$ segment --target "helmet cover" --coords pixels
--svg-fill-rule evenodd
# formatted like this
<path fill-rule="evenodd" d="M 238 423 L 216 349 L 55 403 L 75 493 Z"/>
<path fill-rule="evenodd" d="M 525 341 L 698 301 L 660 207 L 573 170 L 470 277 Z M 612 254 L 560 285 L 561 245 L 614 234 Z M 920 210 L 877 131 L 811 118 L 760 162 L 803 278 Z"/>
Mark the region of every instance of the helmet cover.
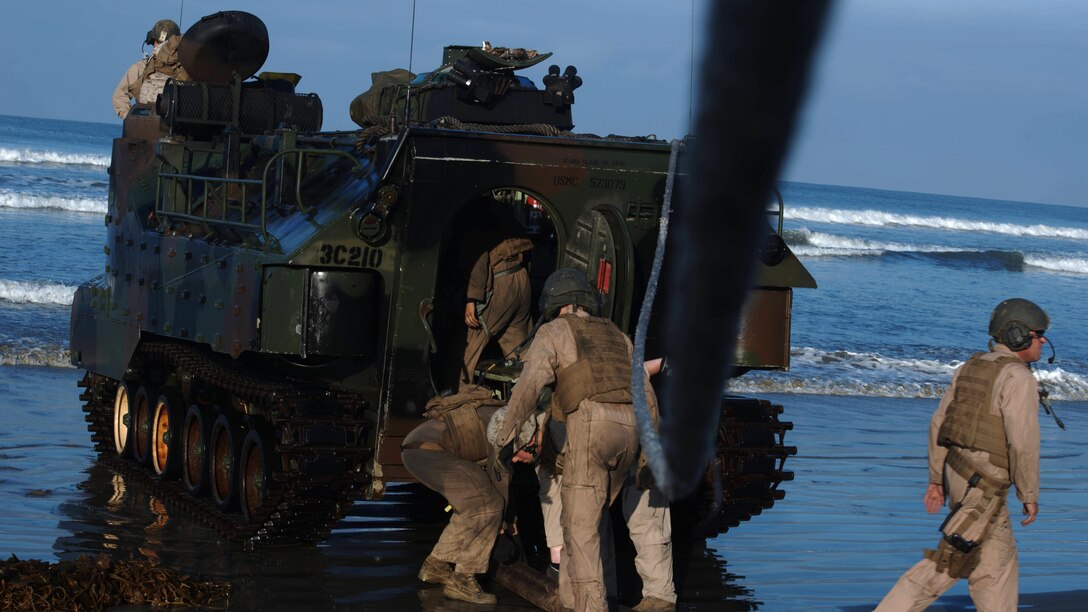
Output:
<path fill-rule="evenodd" d="M 555 317 L 563 306 L 570 304 L 575 304 L 583 308 L 593 316 L 599 316 L 600 308 L 600 296 L 597 290 L 589 282 L 584 273 L 574 268 L 561 268 L 552 273 L 545 282 L 540 298 L 539 306 L 542 318 L 546 321 Z"/>
<path fill-rule="evenodd" d="M 1012 298 L 1003 301 L 993 310 L 989 325 L 989 334 L 997 341 L 1015 350 L 1022 350 L 1023 346 L 1023 341 L 1026 337 L 1030 346 L 1030 331 L 1044 332 L 1048 329 L 1050 324 L 1049 317 L 1045 311 L 1033 302 L 1020 298 Z"/>
<path fill-rule="evenodd" d="M 148 45 L 165 42 L 171 36 L 181 34 L 180 29 L 177 23 L 168 19 L 164 19 L 156 22 L 152 28 L 148 31 L 144 42 Z"/>

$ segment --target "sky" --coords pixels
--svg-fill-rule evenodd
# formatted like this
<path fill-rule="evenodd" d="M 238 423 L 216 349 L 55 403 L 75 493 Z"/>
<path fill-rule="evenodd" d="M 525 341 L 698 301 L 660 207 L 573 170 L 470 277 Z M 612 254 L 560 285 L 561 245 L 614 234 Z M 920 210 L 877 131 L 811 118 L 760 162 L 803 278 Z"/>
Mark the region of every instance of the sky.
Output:
<path fill-rule="evenodd" d="M 269 29 L 270 54 L 262 70 L 301 73 L 300 91 L 322 96 L 326 129 L 354 129 L 347 112 L 351 100 L 370 86 L 370 73 L 398 67 L 420 72 L 439 66 L 444 45 L 481 43 L 554 52 L 552 59 L 521 73 L 539 84 L 549 64 L 575 65 L 584 82 L 573 109 L 577 132 L 679 138 L 688 132 L 692 108 L 693 62 L 702 63 L 703 18 L 711 0 L 414 0 L 386 0 L 235 0 L 0 0 L 0 114 L 118 123 L 109 99 L 124 70 L 140 57 L 144 35 L 157 19 L 172 18 L 185 29 L 203 16 L 222 10 L 246 10 L 259 16 Z M 840 0 L 834 3 L 792 149 L 781 178 L 786 180 L 1088 207 L 1088 2 L 1081 0 Z"/>

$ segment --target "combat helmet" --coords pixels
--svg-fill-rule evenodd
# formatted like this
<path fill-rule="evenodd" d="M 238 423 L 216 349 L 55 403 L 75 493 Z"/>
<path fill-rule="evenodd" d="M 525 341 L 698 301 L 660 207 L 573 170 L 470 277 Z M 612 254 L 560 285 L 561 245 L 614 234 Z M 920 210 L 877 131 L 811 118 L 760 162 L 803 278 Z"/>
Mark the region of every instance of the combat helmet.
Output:
<path fill-rule="evenodd" d="M 562 307 L 569 304 L 575 304 L 583 308 L 592 316 L 599 316 L 601 306 L 599 292 L 589 282 L 585 275 L 580 271 L 573 268 L 562 268 L 555 271 L 547 278 L 540 296 L 539 306 L 542 320 L 546 321 L 554 318 Z"/>
<path fill-rule="evenodd" d="M 997 305 L 992 313 L 989 325 L 989 334 L 998 342 L 1015 351 L 1024 350 L 1030 346 L 1032 340 L 1031 331 L 1044 332 L 1048 329 L 1050 322 L 1047 313 L 1036 304 L 1028 300 L 1020 298 L 1010 298 Z"/>
<path fill-rule="evenodd" d="M 169 19 L 163 19 L 156 22 L 152 28 L 147 33 L 144 43 L 148 45 L 161 42 L 165 42 L 169 36 L 177 35 L 181 34 L 180 29 L 177 23 Z"/>

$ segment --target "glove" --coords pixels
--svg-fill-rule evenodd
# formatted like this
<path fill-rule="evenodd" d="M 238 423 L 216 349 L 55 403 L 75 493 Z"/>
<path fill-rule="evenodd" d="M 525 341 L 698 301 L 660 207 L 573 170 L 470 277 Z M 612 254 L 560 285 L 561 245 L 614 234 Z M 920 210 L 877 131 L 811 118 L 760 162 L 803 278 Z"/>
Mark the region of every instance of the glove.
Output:
<path fill-rule="evenodd" d="M 507 565 L 517 562 L 522 556 L 522 551 L 516 539 L 507 533 L 499 534 L 493 549 L 490 558 L 493 563 Z"/>
<path fill-rule="evenodd" d="M 487 468 L 489 476 L 496 482 L 502 482 L 504 476 L 510 475 L 512 471 L 511 464 L 511 459 L 514 453 L 513 440 L 511 442 L 502 447 L 493 447 L 488 457 L 488 464 Z"/>
<path fill-rule="evenodd" d="M 655 488 L 656 484 L 656 480 L 653 473 L 648 464 L 637 467 L 636 480 L 638 489 L 643 490 L 651 490 Z"/>

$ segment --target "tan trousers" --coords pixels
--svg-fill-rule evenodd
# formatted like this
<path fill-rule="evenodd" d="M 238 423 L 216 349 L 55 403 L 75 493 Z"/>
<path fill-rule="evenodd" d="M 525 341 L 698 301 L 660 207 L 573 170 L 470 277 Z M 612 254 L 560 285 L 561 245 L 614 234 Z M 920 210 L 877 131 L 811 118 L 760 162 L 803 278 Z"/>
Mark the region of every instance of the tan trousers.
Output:
<path fill-rule="evenodd" d="M 493 339 L 497 339 L 504 356 L 508 354 L 526 339 L 530 325 L 530 283 L 527 271 L 524 267 L 514 273 L 493 279 L 493 290 L 489 303 L 478 317 L 482 326 L 476 329 L 468 328 L 463 370 L 461 376 L 462 387 L 473 380 L 476 366 L 487 344 Z"/>
<path fill-rule="evenodd" d="M 1018 602 L 1018 563 L 1016 543 L 1012 533 L 1007 503 L 1003 498 L 995 498 L 993 503 L 1000 504 L 995 520 L 979 545 L 979 562 L 968 578 L 969 594 L 979 612 L 1005 611 L 1012 612 L 1016 610 Z M 902 575 L 898 581 L 875 610 L 881 612 L 920 611 L 925 609 L 942 594 L 954 585 L 958 579 L 937 571 L 935 563 L 928 559 L 923 559 Z M 952 470 L 945 468 L 945 477 L 948 483 L 950 500 L 963 500 L 967 487 L 966 481 Z"/>
<path fill-rule="evenodd" d="M 487 572 L 491 552 L 501 527 L 504 499 L 481 466 L 444 451 L 413 449 L 404 449 L 402 453 L 403 464 L 410 473 L 428 487 L 444 496 L 452 507 L 450 519 L 431 553 L 437 559 L 456 564 L 455 571 L 459 573 L 478 574 Z"/>
<path fill-rule="evenodd" d="M 642 594 L 643 598 L 653 597 L 675 603 L 676 597 L 673 576 L 673 554 L 671 534 L 671 512 L 667 498 L 655 490 L 642 490 L 637 487 L 637 465 L 629 469 L 621 500 L 623 512 L 630 534 L 630 538 L 636 550 L 635 567 L 643 583 Z"/>
<path fill-rule="evenodd" d="M 623 515 L 636 550 L 635 567 L 643 583 L 642 598 L 654 597 L 665 601 L 676 602 L 673 568 L 673 556 L 671 534 L 671 510 L 667 499 L 656 491 L 638 489 L 636 480 L 637 465 L 633 465 L 628 471 L 620 497 Z M 540 487 L 540 499 L 548 548 L 563 546 L 563 531 L 560 519 L 562 504 L 560 496 L 562 477 L 539 465 L 537 472 Z M 611 538 L 611 529 L 602 531 L 602 552 L 606 591 L 610 598 L 616 593 L 614 549 L 603 538 Z M 560 566 L 560 599 L 568 608 L 574 605 L 566 568 Z"/>
<path fill-rule="evenodd" d="M 607 521 L 608 509 L 619 494 L 629 469 L 637 457 L 638 441 L 634 414 L 629 405 L 583 402 L 580 408 L 567 416 L 568 435 L 560 497 L 562 503 L 561 518 L 564 545 L 561 562 L 569 576 L 574 606 L 575 611 L 608 609 L 602 554 L 602 530 L 611 533 Z"/>

